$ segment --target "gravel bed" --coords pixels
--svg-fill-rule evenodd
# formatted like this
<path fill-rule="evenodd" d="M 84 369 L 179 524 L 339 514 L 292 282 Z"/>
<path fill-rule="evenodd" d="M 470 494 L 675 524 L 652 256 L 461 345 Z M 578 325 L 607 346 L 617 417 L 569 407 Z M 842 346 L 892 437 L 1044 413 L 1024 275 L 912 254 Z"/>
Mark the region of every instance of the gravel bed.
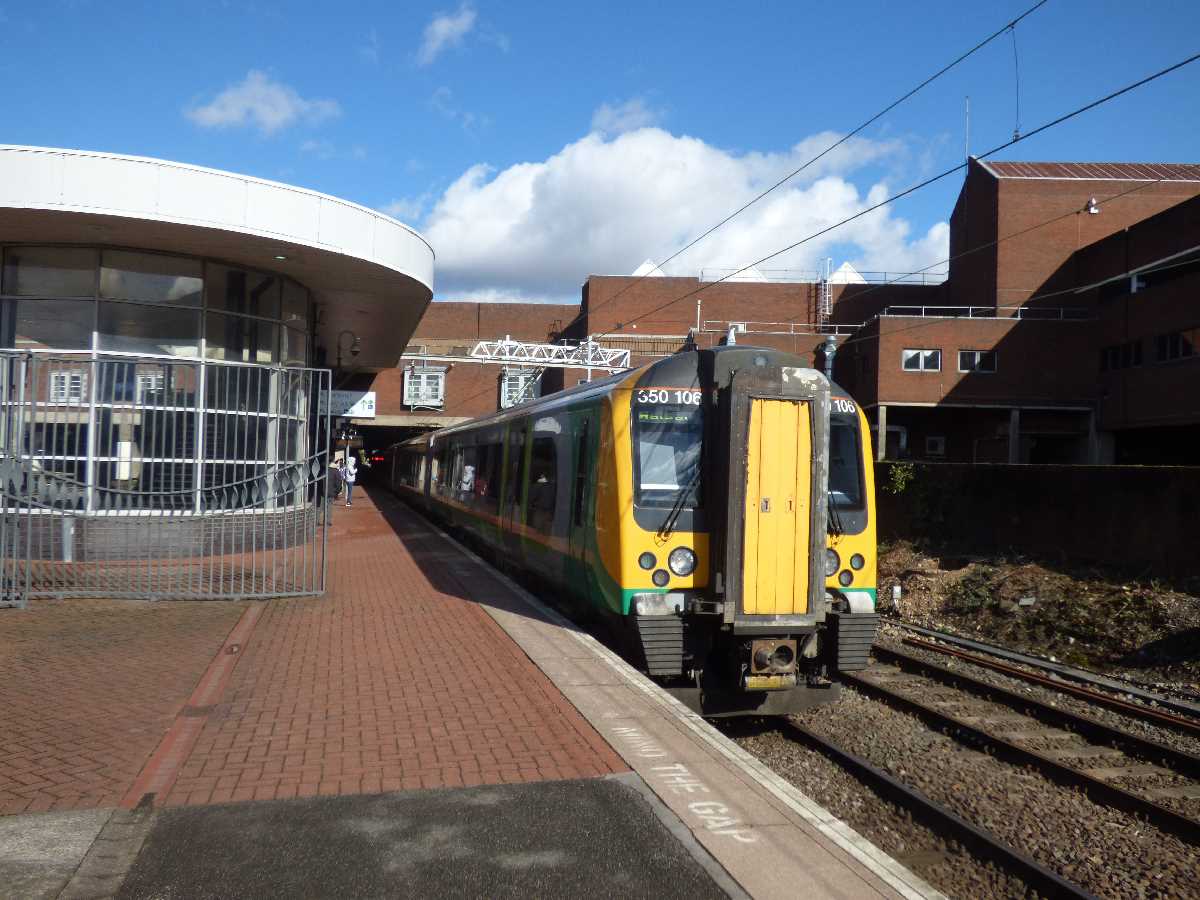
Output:
<path fill-rule="evenodd" d="M 1081 714 L 1140 737 L 1147 738 L 1188 753 L 1200 755 L 1200 738 L 1142 720 L 1039 685 L 1032 684 L 971 663 L 901 643 L 902 631 L 886 627 L 879 637 L 877 643 L 934 663 L 955 671 L 960 671 L 987 683 L 1013 690 L 1070 712 Z"/>
<path fill-rule="evenodd" d="M 1088 749 L 1097 745 L 1081 742 L 1086 740 L 1064 728 L 1062 736 L 1012 737 L 1010 732 L 1032 732 L 1052 727 L 1030 717 L 1013 714 L 1006 705 L 965 694 L 965 690 L 953 696 L 934 679 L 922 677 L 921 682 L 885 685 L 890 689 L 927 705 L 933 700 L 943 696 L 953 700 L 964 696 L 963 701 L 952 706 L 937 706 L 938 711 L 955 717 L 1014 718 L 1013 722 L 1000 726 L 983 725 L 984 730 L 1025 749 L 1041 753 L 1071 749 L 1080 750 L 1079 756 L 1053 757 L 1056 762 L 1074 769 L 1105 768 L 1119 768 L 1146 765 L 1146 761 L 1136 756 L 1114 753 L 1097 756 L 1088 754 Z M 1197 784 L 1195 780 L 1172 771 L 1167 771 L 1113 779 L 1109 782 L 1132 793 L 1147 796 L 1151 789 Z M 1192 817 L 1200 816 L 1200 801 L 1189 798 L 1149 798 L 1160 805 Z"/>
<path fill-rule="evenodd" d="M 917 718 L 897 711 L 848 688 L 839 703 L 804 715 L 801 720 L 811 729 L 877 765 L 1075 883 L 1102 897 L 1197 897 L 1196 876 L 1200 856 L 1196 848 L 1129 815 L 1092 802 L 1076 792 L 1063 788 L 1030 770 L 1019 769 L 968 748 L 925 727 Z"/>
<path fill-rule="evenodd" d="M 798 743 L 775 724 L 726 719 L 718 726 L 732 739 L 892 857 L 948 896 L 965 900 L 1040 896 L 1029 891 L 1024 882 L 989 862 L 977 859 L 966 850 L 911 819 L 907 811 L 881 798 L 824 755 Z"/>

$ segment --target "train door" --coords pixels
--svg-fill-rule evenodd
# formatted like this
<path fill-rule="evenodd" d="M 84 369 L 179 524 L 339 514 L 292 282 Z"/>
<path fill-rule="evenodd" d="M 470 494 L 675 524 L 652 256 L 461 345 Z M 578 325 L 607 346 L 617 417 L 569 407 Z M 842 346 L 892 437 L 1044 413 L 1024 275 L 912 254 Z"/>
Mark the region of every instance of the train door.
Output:
<path fill-rule="evenodd" d="M 584 418 L 577 426 L 572 457 L 575 466 L 572 475 L 568 528 L 569 538 L 569 555 L 575 570 L 581 573 L 586 569 L 587 560 L 588 538 L 592 531 L 592 522 L 587 510 L 588 494 L 588 484 L 591 479 L 593 464 L 589 443 L 591 428 L 590 418 Z M 583 591 L 583 584 L 578 587 Z"/>
<path fill-rule="evenodd" d="M 734 372 L 721 404 L 728 429 L 724 462 L 727 489 L 723 507 L 725 519 L 725 618 L 738 630 L 765 624 L 809 627 L 824 619 L 824 549 L 827 508 L 829 382 L 817 371 L 802 368 L 757 366 Z"/>
<path fill-rule="evenodd" d="M 809 538 L 811 498 L 811 412 L 809 403 L 794 400 L 751 398 L 746 460 L 742 578 L 744 613 L 751 615 L 790 615 L 807 613 L 809 597 Z"/>
<path fill-rule="evenodd" d="M 525 453 L 525 422 L 512 422 L 508 428 L 504 461 L 504 474 L 500 515 L 503 544 L 513 553 L 519 553 L 520 544 L 515 527 L 523 520 L 521 510 L 523 481 L 522 472 Z"/>

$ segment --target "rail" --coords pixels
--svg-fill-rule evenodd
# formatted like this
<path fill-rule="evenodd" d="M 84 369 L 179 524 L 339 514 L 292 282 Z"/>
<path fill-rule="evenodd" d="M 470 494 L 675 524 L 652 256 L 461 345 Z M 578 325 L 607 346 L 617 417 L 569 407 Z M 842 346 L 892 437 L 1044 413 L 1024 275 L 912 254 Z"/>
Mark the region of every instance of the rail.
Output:
<path fill-rule="evenodd" d="M 1005 306 L 952 306 L 892 305 L 885 308 L 879 315 L 885 317 L 952 318 L 1006 318 L 1043 321 L 1083 321 L 1092 319 L 1090 311 L 1084 308 Z"/>
<path fill-rule="evenodd" d="M 985 727 L 986 717 L 955 715 L 944 708 L 958 704 L 920 700 L 876 680 L 888 676 L 876 673 L 842 673 L 844 680 L 861 691 L 905 712 L 915 715 L 937 730 L 990 748 L 997 756 L 1015 765 L 1031 766 L 1058 783 L 1080 789 L 1094 801 L 1136 815 L 1144 816 L 1157 827 L 1195 845 L 1200 845 L 1200 822 L 1150 798 L 1118 786 L 1102 777 L 1059 761 L 1058 757 L 1069 758 L 1095 756 L 1093 748 L 1065 748 L 1060 751 L 1036 750 L 1021 746 L 1014 735 L 997 734 Z M 1048 716 L 1047 707 L 1031 699 L 895 650 L 877 645 L 873 650 L 877 658 L 891 661 L 903 669 L 917 670 L 921 676 L 972 694 L 982 694 L 989 700 L 1014 709 L 1031 709 Z M 1136 749 L 1137 755 L 1174 763 L 1185 778 L 1200 769 L 1200 758 L 1146 740 L 1080 716 L 1076 725 L 1093 733 L 1104 729 L 1108 736 L 1099 740 L 1119 741 Z M 1063 718 L 1074 715 L 1061 710 Z"/>
<path fill-rule="evenodd" d="M 987 831 L 971 824 L 945 807 L 854 754 L 810 730 L 795 723 L 789 723 L 788 730 L 796 739 L 822 754 L 866 784 L 880 796 L 912 814 L 913 818 L 948 834 L 979 858 L 989 860 L 1002 869 L 1014 873 L 1044 897 L 1095 898 L 1092 894 L 1056 874 Z"/>
<path fill-rule="evenodd" d="M 825 273 L 817 270 L 777 269 L 717 267 L 704 267 L 700 271 L 698 280 L 702 282 L 728 281 L 733 282 L 808 283 L 816 284 L 822 282 Z M 830 284 L 883 284 L 940 285 L 948 278 L 948 272 L 911 272 L 859 271 L 844 275 L 835 270 L 829 279 Z"/>
<path fill-rule="evenodd" d="M 1077 667 L 1071 666 L 947 632 L 906 623 L 894 623 L 898 628 L 959 647 L 983 653 L 1051 673 L 1056 676 L 1106 690 L 1129 695 L 1151 704 L 1193 717 L 1200 717 L 1200 704 L 1167 696 L 1126 679 L 1118 679 Z M 1133 703 L 1134 710 L 1127 709 L 1130 705 L 1122 701 L 1113 707 L 1134 716 L 1144 717 L 1142 713 L 1155 711 Z M 1024 670 L 1004 666 L 1002 671 L 1015 677 L 1033 681 Z M 1113 699 L 1089 691 L 1088 697 L 1101 704 Z M 1062 682 L 1039 678 L 1039 683 L 1050 683 L 1057 691 L 1063 688 Z M 926 649 L 945 653 L 942 648 L 932 645 Z M 971 660 L 981 664 L 986 661 Z"/>

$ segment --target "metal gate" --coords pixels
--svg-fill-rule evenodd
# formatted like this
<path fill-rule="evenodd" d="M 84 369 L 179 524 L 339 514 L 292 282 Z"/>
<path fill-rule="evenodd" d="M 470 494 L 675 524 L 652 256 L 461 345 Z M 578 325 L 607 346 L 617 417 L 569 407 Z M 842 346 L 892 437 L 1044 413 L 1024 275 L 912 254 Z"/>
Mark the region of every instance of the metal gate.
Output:
<path fill-rule="evenodd" d="M 44 354 L 0 350 L 0 605 L 22 606 L 35 597 L 93 597 L 151 599 L 231 599 L 322 594 L 327 568 L 329 414 L 319 410 L 319 398 L 329 390 L 330 371 L 199 360 L 85 352 Z"/>

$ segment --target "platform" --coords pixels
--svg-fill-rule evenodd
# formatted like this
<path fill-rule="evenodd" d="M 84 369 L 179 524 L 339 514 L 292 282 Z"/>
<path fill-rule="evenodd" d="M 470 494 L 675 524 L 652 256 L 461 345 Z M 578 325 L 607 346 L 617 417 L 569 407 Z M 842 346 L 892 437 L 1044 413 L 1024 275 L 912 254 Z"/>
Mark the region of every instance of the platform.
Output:
<path fill-rule="evenodd" d="M 331 589 L 326 599 L 288 599 L 255 604 L 70 601 L 0 612 L 0 846 L 0 884 L 22 884 L 22 897 L 204 896 L 207 889 L 260 896 L 409 895 L 701 896 L 924 897 L 938 894 L 760 764 L 603 647 L 385 493 L 373 492 L 348 510 L 339 506 L 331 533 Z"/>

